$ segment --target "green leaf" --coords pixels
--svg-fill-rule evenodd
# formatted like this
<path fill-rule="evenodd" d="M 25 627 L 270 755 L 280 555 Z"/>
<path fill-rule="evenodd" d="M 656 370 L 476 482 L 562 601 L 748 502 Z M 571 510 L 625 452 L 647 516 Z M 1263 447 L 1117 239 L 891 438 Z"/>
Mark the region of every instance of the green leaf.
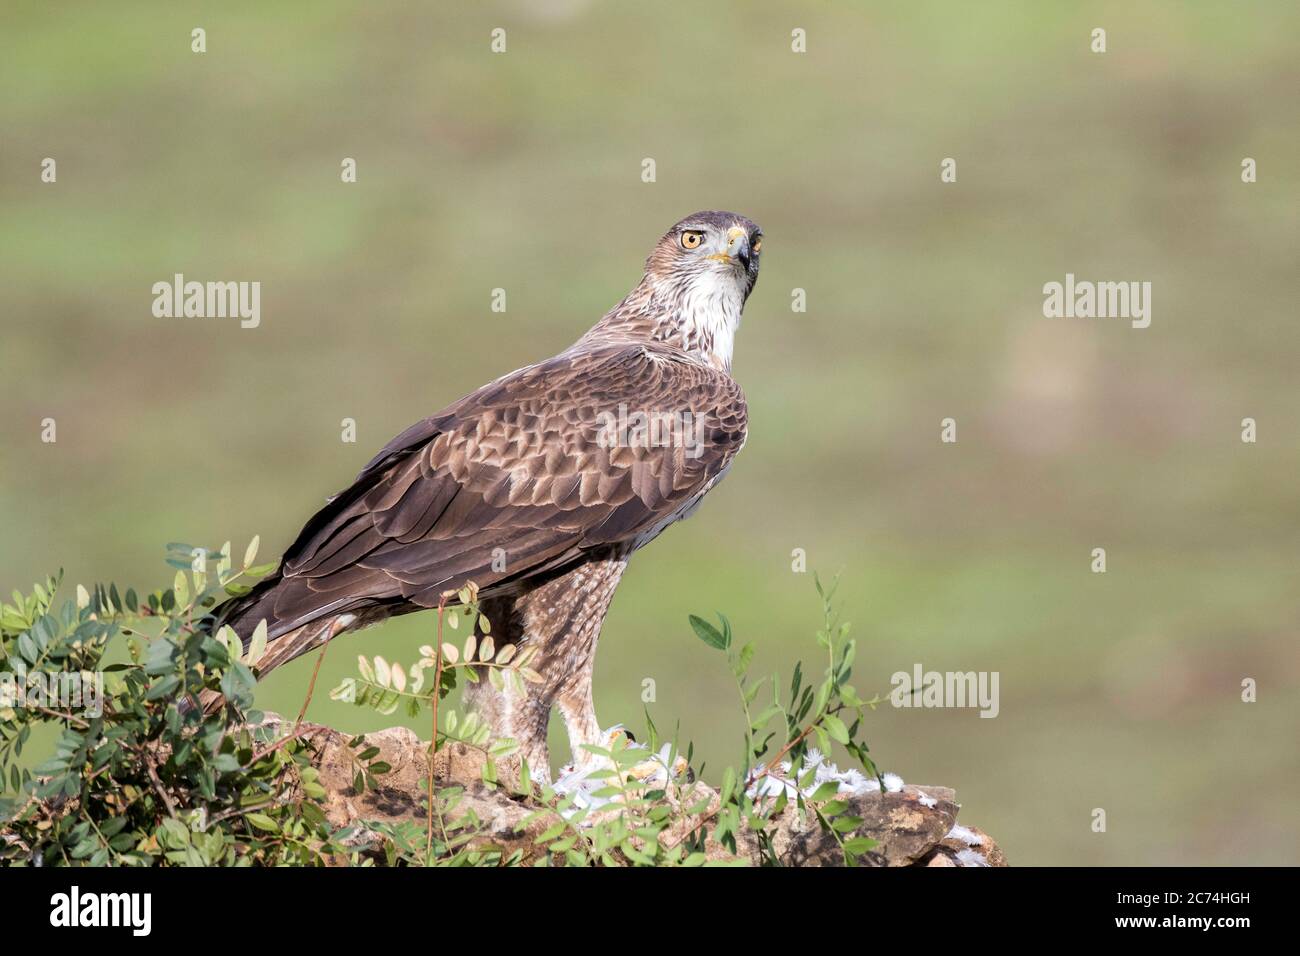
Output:
<path fill-rule="evenodd" d="M 847 728 L 842 720 L 837 715 L 827 713 L 823 716 L 822 723 L 830 737 L 840 744 L 849 744 L 850 738 Z"/>
<path fill-rule="evenodd" d="M 814 732 L 818 745 L 819 749 L 826 753 L 830 751 L 831 747 L 831 743 L 828 733 L 822 725 L 819 724 L 814 727 Z"/>
<path fill-rule="evenodd" d="M 878 841 L 865 836 L 860 836 L 845 840 L 843 846 L 845 851 L 854 856 L 859 856 L 870 851 L 878 845 Z"/>
<path fill-rule="evenodd" d="M 696 634 L 704 643 L 716 649 L 726 650 L 728 645 L 726 638 L 710 623 L 695 615 L 689 615 L 689 622 Z"/>
<path fill-rule="evenodd" d="M 165 845 L 175 847 L 182 847 L 189 844 L 189 830 L 178 820 L 169 817 L 162 821 L 162 833 L 159 840 Z"/>
<path fill-rule="evenodd" d="M 248 666 L 256 666 L 265 655 L 267 647 L 268 635 L 267 621 L 263 618 L 258 623 L 253 633 L 245 659 Z"/>
<path fill-rule="evenodd" d="M 727 803 L 732 797 L 737 783 L 737 775 L 735 769 L 729 766 L 724 772 L 720 794 L 720 799 L 723 804 Z"/>
<path fill-rule="evenodd" d="M 556 839 L 566 830 L 567 826 L 566 822 L 562 821 L 548 828 L 535 838 L 535 843 L 548 843 Z"/>
<path fill-rule="evenodd" d="M 39 656 L 39 652 L 31 635 L 30 630 L 19 636 L 17 644 L 20 656 L 29 664 L 34 664 Z"/>
<path fill-rule="evenodd" d="M 827 781 L 817 788 L 817 789 L 808 799 L 817 802 L 829 800 L 838 794 L 839 786 L 838 782 L 834 781 Z"/>
<path fill-rule="evenodd" d="M 253 826 L 260 830 L 268 832 L 279 832 L 280 828 L 278 823 L 270 817 L 261 813 L 247 813 L 244 818 Z"/>
<path fill-rule="evenodd" d="M 216 639 L 225 646 L 228 656 L 232 663 L 240 659 L 243 652 L 242 643 L 235 632 L 227 625 L 223 625 L 218 631 Z"/>

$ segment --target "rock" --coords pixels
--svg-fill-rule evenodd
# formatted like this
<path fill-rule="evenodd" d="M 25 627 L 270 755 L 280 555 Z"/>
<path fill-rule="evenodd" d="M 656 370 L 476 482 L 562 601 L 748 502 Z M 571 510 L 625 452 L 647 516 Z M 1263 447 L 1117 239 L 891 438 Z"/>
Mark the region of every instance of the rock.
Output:
<path fill-rule="evenodd" d="M 955 827 L 946 836 L 919 861 L 919 865 L 931 867 L 975 867 L 984 866 L 1003 867 L 1008 865 L 1004 853 L 987 834 L 975 827 Z"/>
<path fill-rule="evenodd" d="M 365 734 L 365 745 L 380 749 L 373 762 L 384 761 L 392 769 L 375 777 L 376 785 L 358 794 L 353 785 L 358 768 L 353 750 L 346 745 L 350 737 L 323 725 L 304 724 L 303 738 L 314 751 L 312 761 L 320 773 L 320 783 L 326 791 L 324 806 L 327 818 L 338 827 L 357 825 L 360 832 L 348 842 L 363 849 L 378 843 L 376 835 L 360 826 L 364 823 L 398 824 L 412 820 L 424 827 L 427 813 L 424 808 L 428 746 L 410 728 L 396 727 Z M 546 827 L 542 821 L 526 824 L 524 819 L 538 808 L 500 787 L 491 788 L 482 781 L 483 754 L 460 743 L 440 750 L 435 759 L 435 781 L 439 788 L 458 786 L 465 790 L 456 810 L 457 816 L 471 812 L 485 825 L 484 848 L 490 843 L 508 855 L 516 850 L 523 851 L 525 862 L 539 855 L 532 839 Z M 261 726 L 274 728 L 276 734 L 286 733 L 290 726 L 276 715 L 267 715 Z"/>
<path fill-rule="evenodd" d="M 913 865 L 933 850 L 953 827 L 958 811 L 953 790 L 942 787 L 918 787 L 909 785 L 897 792 L 876 792 L 850 799 L 851 808 L 848 812 L 864 819 L 855 833 L 877 840 L 878 846 L 868 853 L 865 862 L 870 865 L 892 867 Z M 773 845 L 783 864 L 795 866 L 842 865 L 842 857 L 836 840 L 813 819 L 800 822 L 798 808 L 791 804 L 784 812 L 778 823 Z M 922 796 L 930 797 L 933 806 L 921 801 Z"/>
<path fill-rule="evenodd" d="M 859 862 L 873 866 L 1007 866 L 1001 849 L 981 830 L 956 825 L 959 808 L 954 791 L 946 787 L 905 785 L 902 789 L 849 797 L 849 813 L 864 820 L 853 834 L 872 837 L 879 844 Z M 424 795 L 420 782 L 427 766 L 427 744 L 408 728 L 392 728 L 364 735 L 366 745 L 377 747 L 392 770 L 377 778 L 378 786 L 358 794 L 352 786 L 357 769 L 346 736 L 325 726 L 310 724 L 302 735 L 312 746 L 326 796 L 325 807 L 328 818 L 337 825 L 359 825 L 366 821 L 396 825 L 410 821 L 425 826 Z M 539 805 L 501 786 L 491 787 L 482 782 L 483 754 L 457 743 L 435 755 L 435 778 L 438 788 L 459 787 L 465 792 L 455 814 L 471 812 L 485 825 L 476 845 L 520 854 L 521 862 L 531 862 L 542 855 L 533 841 L 553 820 L 524 821 Z M 785 808 L 772 829 L 774 854 L 782 865 L 803 867 L 844 865 L 837 841 L 809 814 L 802 814 L 793 802 Z M 763 862 L 758 842 L 750 832 L 739 837 L 735 854 L 710 838 L 704 849 L 711 860 Z M 698 781 L 684 802 L 692 806 L 707 799 L 706 817 L 717 808 L 718 794 Z M 680 820 L 662 839 L 675 843 L 700 823 L 700 816 Z M 374 833 L 361 829 L 353 843 L 363 847 L 377 843 Z M 266 723 L 283 726 L 280 718 L 268 715 Z M 617 813 L 617 807 L 600 812 Z"/>

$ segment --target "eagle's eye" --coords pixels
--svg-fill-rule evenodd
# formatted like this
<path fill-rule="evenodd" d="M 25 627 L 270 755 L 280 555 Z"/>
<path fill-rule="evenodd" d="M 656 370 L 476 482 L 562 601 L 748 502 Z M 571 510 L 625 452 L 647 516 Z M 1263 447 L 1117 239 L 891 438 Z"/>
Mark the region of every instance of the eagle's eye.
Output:
<path fill-rule="evenodd" d="M 762 236 L 758 235 L 753 240 L 751 247 L 752 253 L 758 253 L 761 251 L 762 241 Z"/>
<path fill-rule="evenodd" d="M 680 240 L 684 249 L 695 249 L 699 247 L 703 241 L 704 235 L 703 231 L 691 230 L 682 232 Z"/>

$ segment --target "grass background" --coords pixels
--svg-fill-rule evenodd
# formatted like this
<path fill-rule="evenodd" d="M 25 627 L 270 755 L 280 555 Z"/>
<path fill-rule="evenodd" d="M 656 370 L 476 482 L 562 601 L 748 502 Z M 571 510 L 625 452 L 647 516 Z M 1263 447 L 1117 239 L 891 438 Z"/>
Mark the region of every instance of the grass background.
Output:
<path fill-rule="evenodd" d="M 840 594 L 859 641 L 858 687 L 886 691 L 895 670 L 999 670 L 1002 712 L 879 710 L 867 731 L 880 764 L 913 782 L 956 786 L 966 820 L 994 833 L 1014 863 L 1297 863 L 1300 694 L 1298 576 L 1300 404 L 1297 400 L 1297 7 L 1290 3 L 589 3 L 7 3 L 0 12 L 0 580 L 6 592 L 63 565 L 71 580 L 162 585 L 164 541 L 242 542 L 260 532 L 268 557 L 393 434 L 490 378 L 563 349 L 636 283 L 648 248 L 671 222 L 698 208 L 736 209 L 765 227 L 764 270 L 737 342 L 735 372 L 750 397 L 751 439 L 732 473 L 702 511 L 634 559 L 606 625 L 597 667 L 597 713 L 639 728 L 643 679 L 656 680 L 655 722 L 680 727 L 714 768 L 737 759 L 742 725 L 724 664 L 691 635 L 685 615 L 723 610 L 758 648 L 760 673 L 816 658 L 812 577 L 790 572 L 793 547 L 826 576 L 842 571 Z M 1152 281 L 1153 324 L 1042 318 L 1042 285 L 1069 272 L 1083 279 Z M 150 285 L 172 276 L 262 282 L 262 325 L 152 317 Z M 424 614 L 351 639 L 325 661 L 323 687 L 334 686 L 362 649 L 409 662 L 433 625 Z M 312 664 L 302 659 L 266 680 L 258 703 L 294 713 Z M 355 732 L 386 724 L 320 694 L 309 716 Z M 958 419 L 959 443 L 938 442 L 942 417 Z M 1108 549 L 1108 574 L 1089 573 L 1091 548 Z M 939 183 L 939 160 L 957 158 L 958 183 Z M 1259 680 L 1259 703 L 1239 702 L 1242 678 Z M 1259 420 L 1258 445 L 1238 440 L 1245 416 Z M 1259 183 L 1240 182 L 1242 157 L 1258 159 Z M 57 158 L 58 184 L 38 181 L 43 157 Z M 359 182 L 339 182 L 342 157 L 358 160 Z M 509 312 L 489 311 L 491 288 L 507 288 Z M 357 419 L 358 444 L 339 442 L 342 418 Z M 1107 28 L 1109 53 L 1088 51 L 1095 26 Z M 507 29 L 508 53 L 489 53 L 492 28 Z M 57 444 L 39 442 L 42 418 L 58 420 Z M 190 53 L 192 27 L 207 29 L 207 54 Z M 807 30 L 808 53 L 790 52 L 792 28 Z M 656 158 L 658 182 L 640 182 L 642 158 Z M 1108 833 L 1090 832 L 1095 807 L 1107 809 Z M 791 313 L 794 287 L 807 289 L 808 312 Z"/>

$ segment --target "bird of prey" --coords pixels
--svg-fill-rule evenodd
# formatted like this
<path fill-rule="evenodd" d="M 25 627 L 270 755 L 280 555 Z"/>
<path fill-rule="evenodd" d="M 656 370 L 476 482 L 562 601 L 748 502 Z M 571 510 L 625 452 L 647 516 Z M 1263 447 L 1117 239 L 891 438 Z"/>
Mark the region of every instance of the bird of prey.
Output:
<path fill-rule="evenodd" d="M 747 409 L 742 390 L 730 375 L 734 335 L 758 275 L 762 234 L 755 222 L 734 213 L 703 210 L 678 222 L 655 244 L 638 285 L 573 345 L 556 356 L 502 376 L 410 427 L 387 444 L 348 486 L 307 522 L 273 574 L 214 613 L 247 643 L 259 621 L 267 620 L 269 643 L 258 669 L 263 674 L 348 630 L 355 630 L 394 615 L 438 607 L 444 593 L 474 581 L 494 640 L 534 648 L 530 665 L 543 679 L 520 694 L 482 680 L 467 687 L 467 704 L 487 720 L 494 737 L 515 739 L 538 779 L 549 779 L 547 724 L 552 706 L 560 709 L 577 763 L 588 760 L 583 745 L 608 746 L 592 706 L 594 651 L 604 617 L 631 554 L 698 507 L 704 495 L 725 475 L 747 437 Z"/>

